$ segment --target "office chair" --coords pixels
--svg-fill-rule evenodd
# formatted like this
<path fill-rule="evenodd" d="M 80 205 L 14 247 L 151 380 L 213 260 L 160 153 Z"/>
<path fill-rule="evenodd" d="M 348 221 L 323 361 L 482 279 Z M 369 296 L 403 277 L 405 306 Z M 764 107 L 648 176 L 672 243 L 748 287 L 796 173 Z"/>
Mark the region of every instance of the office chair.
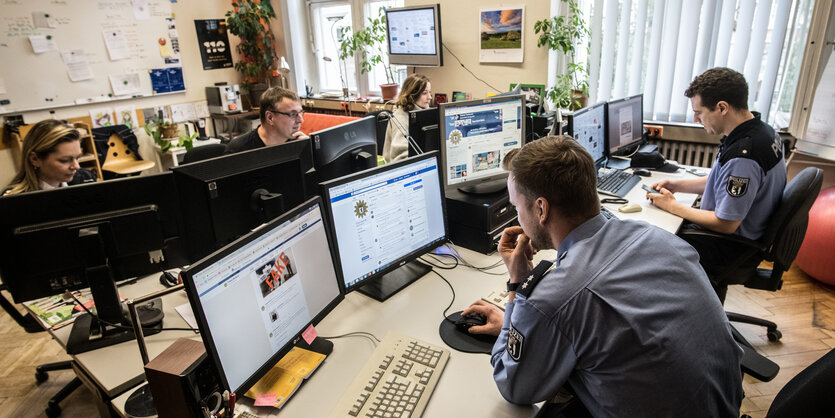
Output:
<path fill-rule="evenodd" d="M 220 156 L 225 152 L 226 146 L 225 144 L 209 144 L 198 147 L 195 147 L 185 153 L 183 157 L 182 164 L 186 164 L 204 160 Z"/>
<path fill-rule="evenodd" d="M 103 171 L 112 173 L 118 176 L 137 174 L 144 170 L 155 167 L 155 162 L 151 161 L 143 160 L 127 146 L 120 136 L 114 133 L 109 138 L 107 143 L 108 147 L 104 161 L 101 167 Z"/>
<path fill-rule="evenodd" d="M 45 331 L 36 318 L 32 317 L 30 314 L 25 316 L 20 313 L 6 297 L 0 295 L 0 304 L 13 320 L 19 324 L 27 333 L 33 333 Z M 61 410 L 59 403 L 62 401 L 81 385 L 81 380 L 77 377 L 75 377 L 63 387 L 52 397 L 48 400 L 45 414 L 51 418 L 60 416 Z M 43 364 L 36 367 L 35 378 L 37 383 L 39 384 L 47 380 L 49 371 L 62 370 L 72 370 L 72 360 Z M 6 290 L 6 286 L 0 282 L 0 290 Z"/>
<path fill-rule="evenodd" d="M 835 411 L 835 370 L 835 348 L 803 370 L 786 384 L 778 393 L 774 399 L 765 417 L 779 418 L 784 417 L 798 417 L 825 416 Z"/>
<path fill-rule="evenodd" d="M 382 156 L 389 120 L 393 115 L 391 111 L 385 109 L 367 113 L 366 116 L 375 116 L 376 120 L 376 132 L 377 154 Z"/>

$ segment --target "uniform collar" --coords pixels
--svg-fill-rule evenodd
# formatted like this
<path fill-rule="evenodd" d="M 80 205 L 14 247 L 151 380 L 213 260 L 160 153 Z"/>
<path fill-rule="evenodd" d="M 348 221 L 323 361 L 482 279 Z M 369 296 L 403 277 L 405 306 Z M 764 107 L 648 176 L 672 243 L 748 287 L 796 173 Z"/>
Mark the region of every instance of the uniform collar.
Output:
<path fill-rule="evenodd" d="M 557 259 L 556 261 L 558 265 L 566 255 L 569 249 L 575 245 L 576 243 L 584 240 L 594 235 L 605 223 L 607 219 L 601 214 L 593 217 L 571 231 L 559 245 Z"/>
<path fill-rule="evenodd" d="M 749 131 L 761 123 L 761 113 L 752 110 L 753 118 L 740 124 L 731 131 L 729 135 L 722 137 L 720 141 L 720 148 L 729 146 L 738 140 L 745 137 Z"/>

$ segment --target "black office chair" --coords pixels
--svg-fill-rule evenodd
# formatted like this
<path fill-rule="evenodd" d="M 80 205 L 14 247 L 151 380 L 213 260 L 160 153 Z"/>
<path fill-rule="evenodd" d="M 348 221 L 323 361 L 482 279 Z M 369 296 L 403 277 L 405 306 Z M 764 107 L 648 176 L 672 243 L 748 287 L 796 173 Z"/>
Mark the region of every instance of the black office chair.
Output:
<path fill-rule="evenodd" d="M 204 146 L 195 147 L 185 153 L 183 157 L 182 164 L 186 164 L 204 160 L 220 156 L 225 152 L 226 146 L 225 144 L 209 144 Z"/>
<path fill-rule="evenodd" d="M 795 417 L 830 416 L 835 409 L 835 348 L 806 368 L 788 382 L 777 394 L 770 407 L 766 416 L 772 418 Z"/>
<path fill-rule="evenodd" d="M 391 111 L 385 109 L 367 113 L 366 116 L 376 116 L 376 130 L 377 152 L 378 155 L 382 155 L 388 126 L 388 121 L 393 115 Z"/>
<path fill-rule="evenodd" d="M 0 294 L 0 304 L 13 320 L 19 324 L 27 333 L 33 333 L 45 331 L 44 329 L 32 315 L 21 315 L 11 302 Z M 61 410 L 59 403 L 62 401 L 81 385 L 81 380 L 77 377 L 75 377 L 49 399 L 45 412 L 47 416 L 51 418 L 60 416 Z M 42 383 L 48 379 L 48 372 L 58 370 L 72 370 L 72 360 L 43 364 L 36 367 L 35 377 L 38 384 Z M 0 282 L 0 290 L 6 290 L 6 286 Z"/>

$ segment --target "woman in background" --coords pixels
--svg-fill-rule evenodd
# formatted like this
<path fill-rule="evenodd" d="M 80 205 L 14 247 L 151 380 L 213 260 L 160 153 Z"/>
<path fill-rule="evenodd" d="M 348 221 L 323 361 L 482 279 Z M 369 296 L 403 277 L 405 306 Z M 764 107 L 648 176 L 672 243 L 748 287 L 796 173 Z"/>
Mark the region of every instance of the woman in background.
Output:
<path fill-rule="evenodd" d="M 93 180 L 92 174 L 85 170 L 79 168 L 78 159 L 82 153 L 79 134 L 76 128 L 61 121 L 49 119 L 35 124 L 24 139 L 21 152 L 21 169 L 4 191 L 2 196 L 41 190 L 47 190 Z"/>
<path fill-rule="evenodd" d="M 425 75 L 413 74 L 407 77 L 402 84 L 400 93 L 395 103 L 396 107 L 394 111 L 386 132 L 386 138 L 383 149 L 383 156 L 387 162 L 391 162 L 407 158 L 409 146 L 403 130 L 408 131 L 409 122 L 408 111 L 428 108 L 431 102 L 431 83 Z"/>

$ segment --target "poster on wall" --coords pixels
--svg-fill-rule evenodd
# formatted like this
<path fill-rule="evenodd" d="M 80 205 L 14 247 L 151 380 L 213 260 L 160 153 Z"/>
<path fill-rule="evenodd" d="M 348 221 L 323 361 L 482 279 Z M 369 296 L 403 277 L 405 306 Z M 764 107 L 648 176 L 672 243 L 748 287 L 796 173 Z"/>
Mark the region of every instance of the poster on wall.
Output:
<path fill-rule="evenodd" d="M 523 36 L 524 20 L 524 6 L 520 5 L 511 7 L 495 8 L 484 7 L 480 9 L 479 21 L 479 62 L 486 63 L 506 63 L 523 63 L 524 40 Z"/>
<path fill-rule="evenodd" d="M 206 20 L 195 20 L 198 43 L 200 50 L 204 70 L 224 68 L 228 68 L 233 66 L 227 31 L 226 22 L 224 19 L 208 19 Z"/>

